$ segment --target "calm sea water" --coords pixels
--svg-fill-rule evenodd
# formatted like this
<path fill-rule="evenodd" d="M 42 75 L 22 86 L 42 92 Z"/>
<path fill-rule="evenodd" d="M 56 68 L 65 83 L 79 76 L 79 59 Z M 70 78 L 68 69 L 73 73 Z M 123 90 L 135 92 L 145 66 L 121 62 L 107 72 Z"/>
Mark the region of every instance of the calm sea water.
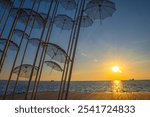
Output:
<path fill-rule="evenodd" d="M 84 92 L 150 92 L 150 81 L 148 80 L 138 81 L 134 80 L 136 81 L 88 81 L 90 82 L 86 81 L 80 82 L 82 81 L 77 81 L 71 82 L 70 89 L 71 91 Z M 42 81 L 41 83 L 40 81 L 39 90 L 42 91 L 58 91 L 59 89 L 60 82 L 54 81 L 56 82 L 52 82 Z M 25 92 L 25 90 L 27 86 L 27 82 L 25 81 L 19 81 L 19 83 L 17 87 L 17 93 L 21 93 Z M 0 81 L 0 95 L 2 95 L 5 89 L 5 88 L 7 81 Z M 15 82 L 13 81 L 11 81 L 8 92 L 8 94 L 11 94 Z M 32 82 L 30 87 L 30 91 L 32 90 L 33 86 L 33 82 Z"/>

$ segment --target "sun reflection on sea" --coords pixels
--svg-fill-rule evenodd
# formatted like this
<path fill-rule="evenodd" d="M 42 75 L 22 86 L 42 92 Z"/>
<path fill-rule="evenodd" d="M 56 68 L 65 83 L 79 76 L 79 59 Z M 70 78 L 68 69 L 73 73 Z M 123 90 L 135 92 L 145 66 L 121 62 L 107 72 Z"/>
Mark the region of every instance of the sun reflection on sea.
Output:
<path fill-rule="evenodd" d="M 112 82 L 112 92 L 122 92 L 122 87 L 123 89 L 122 85 L 122 81 L 120 80 L 115 80 L 113 81 Z"/>

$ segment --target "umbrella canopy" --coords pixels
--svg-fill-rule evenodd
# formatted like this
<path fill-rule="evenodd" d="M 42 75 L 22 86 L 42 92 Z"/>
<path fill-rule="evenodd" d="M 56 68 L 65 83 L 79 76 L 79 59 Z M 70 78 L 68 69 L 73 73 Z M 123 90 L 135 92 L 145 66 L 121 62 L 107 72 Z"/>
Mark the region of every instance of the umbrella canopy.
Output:
<path fill-rule="evenodd" d="M 13 73 L 18 75 L 19 73 L 20 70 L 20 77 L 22 77 L 29 78 L 32 70 L 33 66 L 29 64 L 23 64 L 23 65 L 16 67 L 13 69 Z M 33 75 L 36 75 L 38 69 L 39 68 L 35 66 L 34 69 Z"/>
<path fill-rule="evenodd" d="M 41 46 L 43 46 L 43 41 L 41 41 L 42 40 L 37 38 L 33 38 L 29 40 L 29 43 L 36 47 L 38 47 L 38 46 L 40 43 L 41 42 Z"/>
<path fill-rule="evenodd" d="M 40 14 L 45 20 L 47 23 L 48 24 L 52 23 L 51 22 L 51 18 L 52 17 L 48 16 L 48 20 L 47 18 L 47 15 L 49 14 L 41 13 Z M 47 22 L 46 20 L 47 19 Z M 48 25 L 47 25 L 47 26 L 48 26 Z"/>
<path fill-rule="evenodd" d="M 59 64 L 53 61 L 45 61 L 45 62 L 47 65 L 48 66 L 53 69 L 57 71 L 58 71 L 62 72 L 63 70 Z"/>
<path fill-rule="evenodd" d="M 111 2 L 113 1 L 107 0 L 90 0 L 92 1 L 88 2 L 86 7 L 85 12 L 88 16 L 95 20 L 98 19 L 100 19 L 100 21 L 104 19 L 113 15 L 113 14 L 116 10 L 115 3 Z"/>
<path fill-rule="evenodd" d="M 13 34 L 19 36 L 17 37 L 22 37 L 24 33 L 24 38 L 27 39 L 29 38 L 29 35 L 25 32 L 19 29 L 15 29 Z"/>
<path fill-rule="evenodd" d="M 5 46 L 8 40 L 9 42 L 9 48 L 13 51 L 17 51 L 19 47 L 16 43 L 10 40 L 4 39 L 5 38 L 0 38 L 0 45 L 1 45 Z"/>
<path fill-rule="evenodd" d="M 51 59 L 55 60 L 61 63 L 65 63 L 66 58 L 68 60 L 69 57 L 68 56 L 64 49 L 63 49 L 59 46 L 53 43 L 48 43 L 46 44 L 47 48 L 47 55 L 51 57 Z"/>
<path fill-rule="evenodd" d="M 88 16 L 82 16 L 81 23 L 81 27 L 87 27 L 92 26 L 93 22 L 93 20 Z"/>
<path fill-rule="evenodd" d="M 28 18 L 28 16 L 27 12 L 22 9 L 14 8 L 13 9 L 12 7 L 11 12 L 10 14 L 12 18 L 15 18 L 18 13 L 18 18 L 19 16 L 18 20 L 19 22 L 26 23 Z"/>
<path fill-rule="evenodd" d="M 62 0 L 61 3 L 62 6 L 67 10 L 73 10 L 77 8 L 77 4 L 75 0 Z"/>
<path fill-rule="evenodd" d="M 19 14 L 19 18 L 18 18 L 21 23 L 26 24 L 28 19 L 28 17 L 30 17 L 29 22 L 29 27 L 33 27 L 32 26 L 33 23 L 31 23 L 35 20 L 34 24 L 34 28 L 42 28 L 43 25 L 45 20 L 44 19 L 39 13 L 33 10 L 26 8 L 22 8 L 20 9 L 16 8 L 12 8 L 11 12 L 11 16 L 14 17 L 17 15 L 15 14 Z"/>
<path fill-rule="evenodd" d="M 54 22 L 57 27 L 62 29 L 63 30 L 71 30 L 73 25 L 73 19 L 70 17 L 66 15 L 60 14 L 61 15 L 57 15 L 55 18 L 55 21 Z"/>

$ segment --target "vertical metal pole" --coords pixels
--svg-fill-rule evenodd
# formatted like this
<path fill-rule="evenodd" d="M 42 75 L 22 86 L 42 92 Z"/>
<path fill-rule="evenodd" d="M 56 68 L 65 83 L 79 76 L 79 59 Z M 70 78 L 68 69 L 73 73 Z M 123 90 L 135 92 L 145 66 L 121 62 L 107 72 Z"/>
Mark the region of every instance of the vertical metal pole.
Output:
<path fill-rule="evenodd" d="M 73 40 L 72 41 L 72 36 L 74 32 L 74 28 L 76 27 L 76 20 L 75 22 L 76 19 L 79 5 L 79 2 L 80 4 L 79 0 L 78 0 L 77 4 L 76 13 L 75 11 L 74 21 L 72 29 L 70 36 L 67 50 L 67 54 L 68 58 L 69 57 L 69 60 L 67 57 L 66 59 L 64 65 L 62 76 L 60 86 L 58 95 L 58 99 L 60 99 L 62 94 L 63 94 L 63 88 L 64 90 L 63 86 L 66 85 L 62 82 L 65 82 L 64 75 L 65 77 L 65 72 L 67 72 L 66 67 L 67 69 L 67 65 L 69 64 L 70 59 L 69 55 L 69 51 L 71 44 Z"/>
<path fill-rule="evenodd" d="M 71 65 L 69 75 L 67 87 L 65 98 L 66 99 L 68 99 L 68 95 L 70 84 L 72 72 L 74 63 L 75 55 L 76 51 L 79 38 L 79 35 L 81 27 L 81 23 L 84 10 L 85 0 L 83 0 L 83 4 L 81 12 L 81 16 L 79 18 L 79 25 L 77 31 L 77 35 L 75 39 L 76 39 L 75 42 L 75 46 L 73 52 L 72 62 Z"/>
<path fill-rule="evenodd" d="M 27 99 L 28 94 L 30 85 L 31 83 L 34 70 L 35 65 L 37 60 L 40 48 L 41 42 L 38 44 L 38 47 L 35 57 L 32 70 L 31 71 L 31 72 L 28 85 L 26 91 L 25 95 L 25 99 Z M 43 27 L 42 34 L 40 38 L 42 42 L 42 39 L 44 35 L 45 29 L 47 28 L 43 28 L 47 25 L 47 22 L 45 22 Z"/>
<path fill-rule="evenodd" d="M 33 90 L 31 94 L 31 100 L 33 97 L 35 89 L 38 76 L 38 73 L 40 68 L 39 66 L 36 74 L 36 76 L 33 86 Z M 54 1 L 52 0 L 50 5 L 49 10 L 47 15 L 46 22 L 49 20 L 49 17 L 52 7 Z M 43 49 L 44 51 L 45 47 L 43 44 Z M 52 20 L 51 22 L 50 20 L 50 25 L 51 25 Z M 47 30 L 47 34 L 48 36 L 48 32 Z M 45 27 L 46 29 L 46 26 Z M 50 27 L 51 26 L 49 26 L 49 27 Z M 49 31 L 49 28 L 48 29 Z M 42 53 L 43 55 L 43 52 Z M 41 56 L 42 56 L 42 55 L 41 54 Z M 41 60 L 40 61 L 41 63 Z"/>
<path fill-rule="evenodd" d="M 11 10 L 10 10 L 7 17 L 5 21 L 5 23 L 2 30 L 0 37 L 1 37 L 7 24 L 9 18 L 11 13 Z M 11 7 L 13 8 L 15 4 L 15 2 L 14 2 Z M 23 7 L 21 6 L 23 5 L 19 5 L 19 8 Z M 24 0 L 22 0 L 22 1 L 23 1 Z M 1 25 L 0 24 L 0 26 L 1 26 Z"/>
<path fill-rule="evenodd" d="M 17 13 L 17 14 L 15 18 L 12 26 L 9 34 L 8 39 L 6 43 L 5 47 L 3 51 L 3 53 L 1 57 L 0 64 L 0 72 L 1 72 L 5 58 L 8 50 L 10 41 L 12 37 L 14 28 L 15 28 L 18 21 L 18 18 L 20 14 Z M 20 6 L 21 8 L 24 3 L 24 0 L 22 0 L 20 4 Z"/>
<path fill-rule="evenodd" d="M 17 77 L 13 91 L 12 95 L 12 99 L 14 99 L 16 89 L 18 82 L 21 71 L 21 67 L 20 67 Z M 25 56 L 27 49 L 29 41 L 29 40 L 28 38 L 24 51 L 23 56 L 21 61 L 21 65 L 19 66 L 22 66 Z M 35 18 L 34 18 L 31 28 L 31 29 L 29 33 L 29 38 L 31 35 L 32 31 L 34 27 L 35 22 Z M 36 2 L 40 0 L 35 0 L 32 6 L 31 10 L 34 10 L 33 9 L 34 7 Z M 30 14 L 29 19 L 32 18 L 32 11 L 31 12 L 31 16 Z M 41 2 L 39 2 L 37 10 L 39 9 L 40 3 Z"/>
<path fill-rule="evenodd" d="M 15 66 L 18 56 L 19 52 L 21 48 L 21 47 L 25 34 L 26 31 L 29 23 L 30 23 L 30 18 L 29 16 L 25 25 L 25 30 L 24 28 L 23 34 L 21 38 L 21 39 L 18 50 L 17 51 L 17 55 L 16 53 L 15 59 L 13 63 L 13 64 L 9 77 L 6 87 L 3 99 L 5 99 L 7 94 L 8 87 L 10 83 L 11 78 L 13 73 L 13 70 Z M 33 6 L 34 6 L 34 5 L 33 4 Z"/>
<path fill-rule="evenodd" d="M 76 21 L 77 25 L 76 23 L 75 27 L 74 31 L 75 30 L 73 34 L 72 40 L 73 40 L 71 45 L 70 46 L 69 51 L 68 51 L 70 58 L 71 56 L 72 50 L 75 42 L 73 41 L 75 41 L 75 37 L 78 26 L 78 19 L 81 13 L 83 1 L 81 1 L 78 15 L 76 20 L 77 22 Z M 65 90 L 67 78 L 70 66 L 70 62 L 68 61 L 67 66 L 66 70 L 67 68 L 65 75 L 63 87 L 62 92 L 61 99 L 65 98 L 64 97 Z M 71 58 L 71 60 L 72 60 L 72 59 Z M 72 61 L 71 62 L 72 64 Z"/>
<path fill-rule="evenodd" d="M 7 4 L 5 9 L 3 13 L 2 14 L 1 18 L 0 19 L 0 27 L 2 23 L 2 21 L 3 19 L 6 14 L 6 10 L 7 11 L 10 4 L 11 4 L 11 0 L 10 3 Z M 14 0 L 12 4 L 16 3 L 15 2 L 15 0 Z M 11 7 L 10 5 L 10 11 L 11 9 L 12 5 Z"/>
<path fill-rule="evenodd" d="M 44 51 L 41 53 L 44 53 L 43 61 L 41 57 L 42 62 L 41 60 L 39 66 L 41 66 L 41 69 L 39 72 L 39 75 L 37 83 L 36 88 L 35 94 L 33 98 L 36 99 L 36 97 L 38 89 L 39 84 L 41 77 L 43 67 L 44 63 L 44 59 L 46 55 L 47 48 L 47 46 L 45 46 L 46 48 L 42 50 Z M 53 16 L 51 24 L 52 23 L 51 25 L 52 25 L 51 27 L 50 25 L 49 28 L 49 32 L 48 30 L 49 34 L 48 32 L 46 39 L 46 42 L 49 42 L 50 41 L 51 31 L 52 33 L 53 23 L 55 22 L 53 22 L 58 8 L 59 3 L 58 0 L 57 1 L 53 14 L 52 18 Z M 43 65 L 41 65 L 41 64 L 42 64 Z"/>

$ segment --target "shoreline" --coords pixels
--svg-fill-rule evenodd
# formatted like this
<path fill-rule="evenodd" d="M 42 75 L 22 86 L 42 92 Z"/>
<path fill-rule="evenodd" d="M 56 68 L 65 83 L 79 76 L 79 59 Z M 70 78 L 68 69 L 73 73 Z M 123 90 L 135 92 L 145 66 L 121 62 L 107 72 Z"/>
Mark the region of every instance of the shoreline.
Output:
<path fill-rule="evenodd" d="M 69 92 L 68 100 L 150 100 L 150 92 L 86 92 L 88 93 L 84 92 Z M 35 100 L 57 100 L 58 95 L 58 91 L 47 91 L 43 92 L 38 92 L 37 95 L 37 99 Z M 15 96 L 15 100 L 24 100 L 24 96 L 25 94 L 23 93 L 21 94 L 16 94 Z M 7 96 L 6 100 L 10 100 L 12 99 L 11 96 Z M 28 98 L 29 101 L 30 99 L 31 93 L 29 93 Z M 0 100 L 2 100 L 2 98 L 0 95 Z"/>

